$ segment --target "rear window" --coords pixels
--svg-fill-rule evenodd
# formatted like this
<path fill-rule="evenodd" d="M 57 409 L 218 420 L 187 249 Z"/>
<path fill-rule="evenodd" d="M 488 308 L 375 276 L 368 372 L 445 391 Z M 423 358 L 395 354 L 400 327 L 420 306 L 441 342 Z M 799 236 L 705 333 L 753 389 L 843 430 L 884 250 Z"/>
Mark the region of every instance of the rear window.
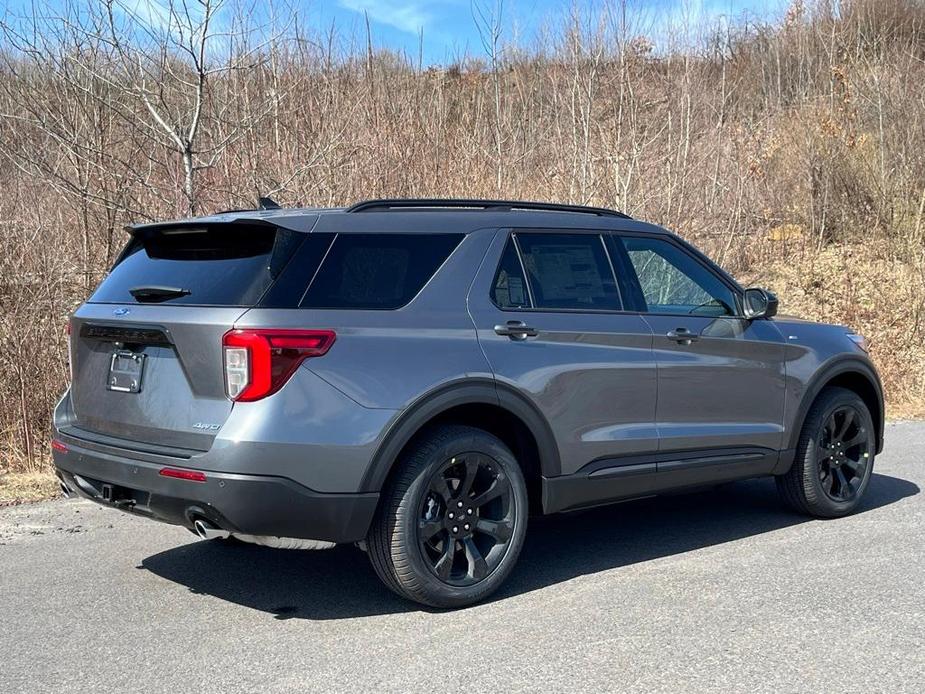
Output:
<path fill-rule="evenodd" d="M 310 308 L 353 309 L 396 309 L 410 302 L 457 246 L 462 238 L 460 234 L 340 234 L 335 239 L 303 298 L 300 306 Z"/>
<path fill-rule="evenodd" d="M 182 290 L 162 300 L 168 304 L 181 304 L 228 306 L 254 306 L 270 285 L 306 235 L 273 227 L 226 225 L 217 226 L 142 230 L 136 234 L 111 272 L 89 299 L 96 303 L 138 303 L 131 290 L 148 287 Z"/>

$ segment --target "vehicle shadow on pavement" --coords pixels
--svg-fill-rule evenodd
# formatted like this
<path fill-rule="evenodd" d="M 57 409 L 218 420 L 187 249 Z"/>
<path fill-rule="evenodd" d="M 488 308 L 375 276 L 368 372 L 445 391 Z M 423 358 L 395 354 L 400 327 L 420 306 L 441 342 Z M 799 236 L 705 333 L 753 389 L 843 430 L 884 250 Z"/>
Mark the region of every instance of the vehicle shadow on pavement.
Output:
<path fill-rule="evenodd" d="M 764 479 L 731 484 L 698 493 L 653 498 L 573 513 L 533 519 L 516 570 L 492 601 L 536 590 L 574 578 L 733 541 L 807 522 L 807 518 L 786 510 L 778 500 L 773 480 Z M 317 620 L 348 618 L 412 611 L 422 608 L 396 597 L 379 582 L 362 550 L 346 545 L 329 550 L 299 552 L 212 541 L 196 541 L 143 559 L 142 567 L 161 577 L 188 587 L 190 591 L 212 596 L 274 615 L 278 619 L 299 618 Z M 859 513 L 867 512 L 919 493 L 919 487 L 909 481 L 885 475 L 874 474 Z"/>

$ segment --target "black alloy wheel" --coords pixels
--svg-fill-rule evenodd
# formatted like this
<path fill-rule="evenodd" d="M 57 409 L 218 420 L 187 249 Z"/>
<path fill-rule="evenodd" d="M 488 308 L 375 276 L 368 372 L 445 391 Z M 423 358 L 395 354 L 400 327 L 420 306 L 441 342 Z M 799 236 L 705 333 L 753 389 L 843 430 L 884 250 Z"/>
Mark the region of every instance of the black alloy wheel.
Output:
<path fill-rule="evenodd" d="M 417 537 L 421 551 L 433 572 L 441 581 L 454 586 L 468 586 L 482 580 L 497 568 L 507 551 L 514 529 L 516 504 L 510 482 L 496 460 L 477 452 L 466 452 L 444 462 L 431 477 L 427 493 L 420 506 Z"/>
<path fill-rule="evenodd" d="M 836 409 L 829 414 L 820 433 L 816 452 L 820 479 L 823 492 L 831 499 L 838 502 L 851 501 L 856 497 L 865 479 L 867 469 L 871 456 L 870 434 L 865 425 L 862 417 L 855 407 L 847 405 Z"/>

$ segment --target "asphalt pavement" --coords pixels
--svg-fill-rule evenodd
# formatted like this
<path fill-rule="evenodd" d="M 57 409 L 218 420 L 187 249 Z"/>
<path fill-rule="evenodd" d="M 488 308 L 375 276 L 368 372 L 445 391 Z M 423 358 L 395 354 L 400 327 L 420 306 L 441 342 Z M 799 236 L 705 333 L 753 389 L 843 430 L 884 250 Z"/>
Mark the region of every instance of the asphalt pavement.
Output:
<path fill-rule="evenodd" d="M 426 611 L 393 595 L 377 580 L 362 551 L 352 546 L 310 553 L 200 541 L 185 530 L 127 516 L 83 501 L 61 500 L 0 510 L 0 692 L 205 692 L 412 691 L 446 694 L 515 691 L 925 692 L 925 452 L 925 423 L 896 423 L 887 426 L 887 449 L 876 461 L 875 473 L 859 514 L 833 521 L 809 520 L 781 507 L 770 479 L 738 483 L 699 493 L 645 500 L 532 521 L 525 549 L 510 581 L 490 602 L 455 612 Z"/>

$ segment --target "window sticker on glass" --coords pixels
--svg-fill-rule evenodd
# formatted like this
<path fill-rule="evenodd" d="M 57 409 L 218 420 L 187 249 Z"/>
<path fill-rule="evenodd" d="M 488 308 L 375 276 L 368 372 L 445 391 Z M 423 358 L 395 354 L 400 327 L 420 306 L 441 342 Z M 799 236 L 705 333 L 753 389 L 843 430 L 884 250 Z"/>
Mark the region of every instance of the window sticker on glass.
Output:
<path fill-rule="evenodd" d="M 620 302 L 614 277 L 609 265 L 600 236 L 588 234 L 545 234 L 523 233 L 518 236 L 536 307 L 547 308 L 597 310 L 620 310 Z"/>
<path fill-rule="evenodd" d="M 544 279 L 543 290 L 545 299 L 551 301 L 565 300 L 570 302 L 583 300 L 603 294 L 603 283 L 595 265 L 591 249 L 586 246 L 563 246 L 535 247 L 531 257 L 535 266 L 535 274 Z"/>

